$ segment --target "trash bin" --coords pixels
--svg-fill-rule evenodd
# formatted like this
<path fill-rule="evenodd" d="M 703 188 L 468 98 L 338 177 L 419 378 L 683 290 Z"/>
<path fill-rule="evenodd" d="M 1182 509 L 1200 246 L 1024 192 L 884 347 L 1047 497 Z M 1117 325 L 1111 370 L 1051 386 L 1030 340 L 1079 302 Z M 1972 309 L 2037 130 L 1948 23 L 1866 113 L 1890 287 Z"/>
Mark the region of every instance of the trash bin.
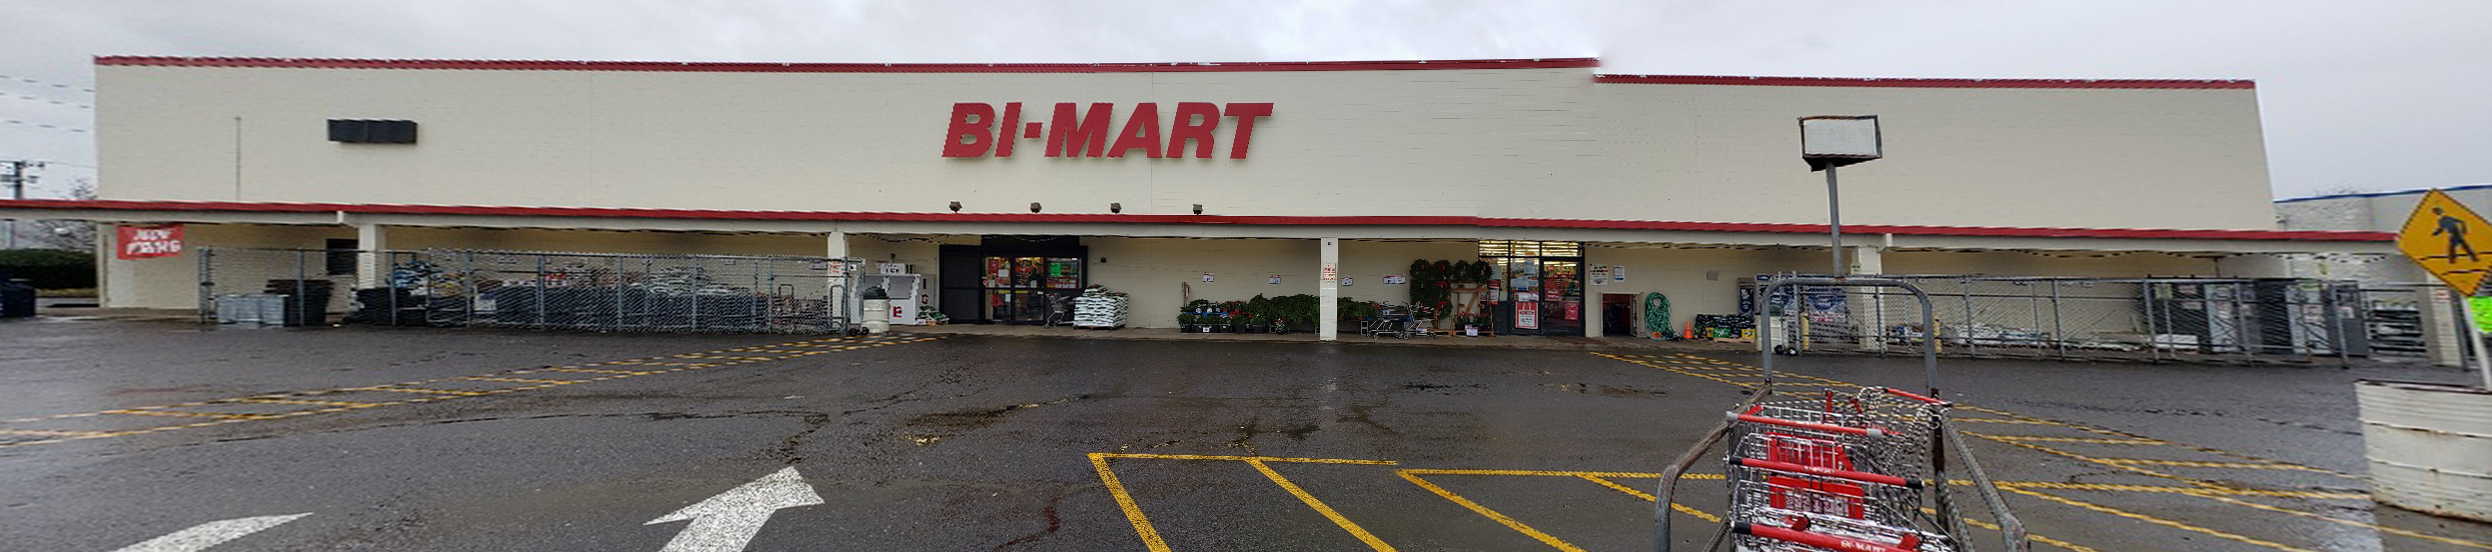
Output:
<path fill-rule="evenodd" d="M 866 288 L 861 294 L 862 302 L 860 317 L 860 325 L 870 334 L 881 334 L 889 331 L 891 311 L 890 301 L 886 291 L 879 287 Z"/>
<path fill-rule="evenodd" d="M 34 287 L 21 280 L 0 280 L 0 318 L 33 317 L 36 311 L 36 295 Z"/>
<path fill-rule="evenodd" d="M 219 324 L 281 325 L 287 321 L 289 301 L 288 296 L 276 294 L 230 294 L 217 297 L 215 302 Z"/>

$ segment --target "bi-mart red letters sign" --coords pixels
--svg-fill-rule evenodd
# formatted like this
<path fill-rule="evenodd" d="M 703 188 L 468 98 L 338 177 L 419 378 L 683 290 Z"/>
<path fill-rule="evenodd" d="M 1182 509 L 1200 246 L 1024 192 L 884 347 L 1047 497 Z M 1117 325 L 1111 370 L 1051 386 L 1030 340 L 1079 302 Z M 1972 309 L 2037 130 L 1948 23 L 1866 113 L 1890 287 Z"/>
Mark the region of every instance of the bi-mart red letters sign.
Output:
<path fill-rule="evenodd" d="M 1000 115 L 992 103 L 955 103 L 951 114 L 942 153 L 943 157 L 1012 157 L 1019 141 L 1045 139 L 1045 157 L 1124 157 L 1137 151 L 1147 158 L 1182 158 L 1190 148 L 1195 158 L 1212 158 L 1217 132 L 1226 120 L 1233 121 L 1228 158 L 1247 159 L 1256 119 L 1273 115 L 1273 103 L 1234 103 L 1182 102 L 1175 104 L 1174 117 L 1163 133 L 1159 103 L 1135 103 L 1122 127 L 1111 134 L 1109 126 L 1117 107 L 1112 103 L 1091 103 L 1086 111 L 1071 102 L 1055 103 L 1049 122 L 1024 121 L 1021 102 L 1004 103 Z"/>

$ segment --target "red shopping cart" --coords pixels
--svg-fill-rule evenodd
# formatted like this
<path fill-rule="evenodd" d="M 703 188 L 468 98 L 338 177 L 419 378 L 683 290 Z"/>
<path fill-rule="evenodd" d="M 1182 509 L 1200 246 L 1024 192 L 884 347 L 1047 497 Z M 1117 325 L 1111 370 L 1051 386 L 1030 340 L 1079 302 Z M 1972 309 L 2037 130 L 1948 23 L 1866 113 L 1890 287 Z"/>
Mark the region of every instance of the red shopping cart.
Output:
<path fill-rule="evenodd" d="M 1971 456 L 1947 415 L 1952 404 L 1937 398 L 1935 348 L 1923 345 L 1926 395 L 1875 386 L 1844 393 L 1828 389 L 1814 394 L 1777 391 L 1772 370 L 1776 336 L 1766 332 L 1759 342 L 1765 379 L 1751 397 L 1726 414 L 1725 420 L 1665 470 L 1657 492 L 1656 551 L 1672 550 L 1672 492 L 1691 466 L 1717 445 L 1725 444 L 1725 478 L 1730 496 L 1723 522 L 1703 549 L 1711 552 L 1727 542 L 1741 552 L 1954 552 L 1975 550 L 1964 518 L 1959 515 L 1949 481 L 1960 476 L 1982 500 L 2001 530 L 2005 550 L 2021 552 L 2028 550 L 2022 525 L 2006 509 L 1995 488 Z M 1929 297 L 1907 282 L 1879 278 L 1779 278 L 1766 292 L 1789 286 L 1868 286 L 1901 288 L 1920 298 L 1927 326 Z"/>

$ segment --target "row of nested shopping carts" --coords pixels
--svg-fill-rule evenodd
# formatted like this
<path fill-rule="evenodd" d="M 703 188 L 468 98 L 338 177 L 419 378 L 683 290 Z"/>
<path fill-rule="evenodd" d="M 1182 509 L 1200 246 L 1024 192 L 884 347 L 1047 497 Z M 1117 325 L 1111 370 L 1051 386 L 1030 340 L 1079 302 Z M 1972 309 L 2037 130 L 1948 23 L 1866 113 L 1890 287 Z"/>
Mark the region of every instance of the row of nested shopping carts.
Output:
<path fill-rule="evenodd" d="M 1656 551 L 1669 552 L 1674 542 L 1670 531 L 1673 487 L 1711 447 L 1726 443 L 1725 476 L 1730 493 L 1726 516 L 1703 550 L 1718 550 L 1726 541 L 1742 552 L 1961 552 L 1974 550 L 1964 511 L 1959 511 L 1953 492 L 1960 489 L 1976 492 L 1999 531 L 2006 550 L 2020 552 L 2028 549 L 2022 524 L 2012 515 L 1948 418 L 1952 404 L 1937 398 L 1936 355 L 1924 353 L 1927 395 L 1874 386 L 1848 392 L 1780 390 L 1774 383 L 1772 336 L 1760 341 L 1765 381 L 1750 398 L 1728 412 L 1725 420 L 1664 472 L 1657 494 Z M 1907 283 L 1871 278 L 1841 279 L 1803 279 L 1796 284 L 1900 287 L 1926 297 Z"/>
<path fill-rule="evenodd" d="M 1923 510 L 1925 494 L 1946 492 L 1935 487 L 1931 444 L 1946 403 L 1900 390 L 1868 388 L 1844 397 L 1828 390 L 1815 400 L 1758 402 L 1730 415 L 1732 432 L 1725 474 L 1731 488 L 1729 529 L 1739 550 L 1789 552 L 1822 550 L 1946 552 L 1964 549 L 1956 539 L 1965 534 L 1961 518 L 1935 515 L 1936 509 Z"/>

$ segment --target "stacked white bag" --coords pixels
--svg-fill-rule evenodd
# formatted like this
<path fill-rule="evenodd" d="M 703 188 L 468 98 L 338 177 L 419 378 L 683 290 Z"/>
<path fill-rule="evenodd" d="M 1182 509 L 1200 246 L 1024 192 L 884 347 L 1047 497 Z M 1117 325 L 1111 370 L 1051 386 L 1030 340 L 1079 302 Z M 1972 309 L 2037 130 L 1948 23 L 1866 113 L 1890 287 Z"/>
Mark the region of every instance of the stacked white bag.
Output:
<path fill-rule="evenodd" d="M 1102 286 L 1091 286 L 1083 291 L 1075 300 L 1073 325 L 1079 328 L 1118 328 L 1126 324 L 1128 309 L 1128 299 L 1125 293 L 1109 292 Z"/>

